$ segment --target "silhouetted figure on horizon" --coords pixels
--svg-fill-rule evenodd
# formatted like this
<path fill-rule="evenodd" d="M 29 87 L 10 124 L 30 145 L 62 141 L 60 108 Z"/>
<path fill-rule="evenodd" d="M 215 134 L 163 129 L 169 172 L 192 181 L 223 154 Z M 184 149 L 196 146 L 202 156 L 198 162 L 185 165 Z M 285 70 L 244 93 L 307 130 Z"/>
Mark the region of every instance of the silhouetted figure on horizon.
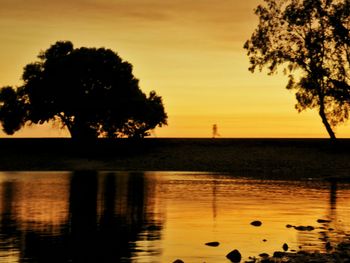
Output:
<path fill-rule="evenodd" d="M 218 128 L 217 124 L 213 124 L 212 131 L 213 135 L 212 133 L 212 138 L 216 138 L 220 136 L 220 134 L 218 132 Z"/>

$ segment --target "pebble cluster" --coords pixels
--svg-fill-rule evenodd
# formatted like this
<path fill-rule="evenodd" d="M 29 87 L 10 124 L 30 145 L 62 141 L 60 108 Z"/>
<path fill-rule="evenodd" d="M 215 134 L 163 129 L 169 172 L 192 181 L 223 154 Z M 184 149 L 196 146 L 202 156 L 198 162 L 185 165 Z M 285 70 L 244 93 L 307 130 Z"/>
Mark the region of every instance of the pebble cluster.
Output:
<path fill-rule="evenodd" d="M 250 258 L 243 263 L 350 263 L 350 234 L 344 238 L 343 242 L 335 245 L 330 244 L 330 242 L 325 243 L 326 253 L 314 252 L 298 251 L 288 252 L 289 248 L 288 244 L 284 243 L 282 246 L 283 251 L 278 251 L 274 252 L 271 256 L 266 253 L 262 253 L 257 257 L 248 257 Z M 230 261 L 234 263 L 238 263 L 242 262 L 242 256 L 238 249 L 234 249 L 225 256 Z M 298 231 L 312 231 L 316 228 L 312 226 L 294 226 L 289 224 L 285 226 L 288 228 L 293 228 Z M 216 247 L 220 245 L 220 243 L 216 241 L 212 242 L 205 243 L 206 246 Z M 263 224 L 258 220 L 251 222 L 251 226 L 259 227 Z M 323 219 L 318 219 L 316 223 L 325 224 L 329 223 L 332 221 Z M 186 263 L 180 259 L 178 259 L 172 262 L 175 263 Z"/>

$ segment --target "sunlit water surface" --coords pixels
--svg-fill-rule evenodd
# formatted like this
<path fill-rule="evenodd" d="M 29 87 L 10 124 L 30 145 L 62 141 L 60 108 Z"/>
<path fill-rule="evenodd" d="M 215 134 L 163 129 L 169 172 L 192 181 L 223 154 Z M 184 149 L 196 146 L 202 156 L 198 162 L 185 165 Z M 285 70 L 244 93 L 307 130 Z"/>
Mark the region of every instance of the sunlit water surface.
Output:
<path fill-rule="evenodd" d="M 325 251 L 325 242 L 337 243 L 350 233 L 350 186 L 346 184 L 314 181 L 273 181 L 245 179 L 219 174 L 164 172 L 151 173 L 101 172 L 23 172 L 17 173 L 1 172 L 0 180 L 0 262 L 172 262 L 178 258 L 186 262 L 229 262 L 224 256 L 233 249 L 239 249 L 244 259 L 265 252 L 270 254 L 274 251 L 281 250 L 284 243 L 288 244 L 291 250 Z M 293 228 L 286 228 L 287 224 L 298 226 L 312 226 L 316 229 L 312 231 L 298 231 Z M 209 247 L 204 244 L 211 241 L 221 242 L 219 247 Z M 262 220 L 262 226 L 256 228 L 249 223 L 255 220 Z M 317 223 L 317 219 L 328 219 L 330 223 Z"/>

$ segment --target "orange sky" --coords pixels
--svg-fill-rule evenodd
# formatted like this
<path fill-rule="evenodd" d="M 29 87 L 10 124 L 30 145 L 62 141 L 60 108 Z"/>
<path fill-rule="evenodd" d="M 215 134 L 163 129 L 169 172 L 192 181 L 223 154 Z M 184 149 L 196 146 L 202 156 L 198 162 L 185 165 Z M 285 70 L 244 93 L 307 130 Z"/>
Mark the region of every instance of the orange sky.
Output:
<path fill-rule="evenodd" d="M 210 137 L 212 124 L 217 123 L 219 132 L 222 137 L 328 137 L 316 112 L 310 111 L 299 114 L 294 109 L 295 99 L 293 94 L 285 89 L 286 79 L 282 76 L 268 76 L 264 73 L 251 74 L 248 70 L 248 59 L 242 45 L 249 38 L 257 23 L 253 10 L 263 0 L 223 0 L 219 1 L 207 0 L 176 0 L 172 1 L 156 0 L 71 0 L 50 1 L 44 0 L 1 0 L 0 17 L 0 86 L 21 84 L 20 79 L 23 67 L 27 64 L 34 61 L 39 51 L 47 48 L 58 40 L 70 40 L 77 46 L 99 47 L 103 46 L 114 50 L 124 59 L 133 64 L 135 76 L 140 79 L 140 87 L 145 92 L 155 89 L 163 98 L 169 118 L 169 126 L 155 131 L 157 137 Z M 66 136 L 68 132 L 55 130 L 50 127 L 29 127 L 19 132 L 15 136 L 28 137 Z M 337 136 L 342 137 L 350 137 L 350 126 L 342 126 L 337 129 Z"/>

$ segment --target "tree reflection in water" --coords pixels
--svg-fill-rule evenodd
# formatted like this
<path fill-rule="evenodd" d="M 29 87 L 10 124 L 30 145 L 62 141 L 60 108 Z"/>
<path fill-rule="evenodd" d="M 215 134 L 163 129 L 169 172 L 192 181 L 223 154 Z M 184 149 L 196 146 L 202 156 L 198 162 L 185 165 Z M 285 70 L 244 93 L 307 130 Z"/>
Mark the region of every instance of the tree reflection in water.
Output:
<path fill-rule="evenodd" d="M 62 202 L 67 201 L 65 215 L 65 220 L 36 220 L 35 216 L 31 219 L 30 211 L 36 211 L 36 201 L 29 192 L 23 190 L 23 185 L 27 183 L 20 180 L 8 181 L 3 182 L 0 189 L 1 198 L 0 219 L 0 257 L 8 262 L 130 262 L 134 254 L 140 250 L 136 246 L 138 240 L 146 235 L 150 239 L 159 239 L 163 220 L 158 220 L 149 206 L 153 191 L 147 191 L 150 187 L 143 173 L 139 173 L 116 177 L 113 173 L 101 175 L 93 171 L 82 171 L 71 174 L 66 196 L 56 198 L 62 198 Z M 33 192 L 48 186 L 38 184 L 33 186 L 31 190 Z M 29 211 L 27 215 L 23 216 L 23 206 L 25 211 Z M 51 211 L 42 211 L 48 214 L 56 214 Z M 161 253 L 155 249 L 152 253 Z M 55 191 L 47 194 L 56 195 Z M 44 195 L 41 201 L 46 202 Z M 48 187 L 45 191 L 53 190 Z"/>
<path fill-rule="evenodd" d="M 232 249 L 232 244 L 239 249 L 245 260 L 262 252 L 271 253 L 281 248 L 283 243 L 287 243 L 290 249 L 298 250 L 301 245 L 303 250 L 325 252 L 327 241 L 333 247 L 345 237 L 349 237 L 349 216 L 350 185 L 334 181 L 291 181 L 259 180 L 236 178 L 229 175 L 172 172 L 168 173 L 136 173 L 122 172 L 114 173 L 86 171 L 71 173 L 5 173 L 0 173 L 0 262 L 13 263 L 74 262 L 172 262 L 178 257 L 187 262 L 226 262 L 227 250 Z M 293 228 L 286 228 L 287 224 L 316 227 L 313 231 L 299 231 Z M 214 249 L 203 244 L 210 241 L 218 241 L 221 245 Z M 252 227 L 249 223 L 256 219 L 261 220 L 264 224 L 258 228 Z"/>
<path fill-rule="evenodd" d="M 318 243 L 314 242 L 310 242 L 310 240 L 313 240 L 315 236 L 313 231 L 298 231 L 298 239 L 300 244 L 299 248 L 305 249 L 311 251 L 321 251 L 325 250 L 328 251 L 336 245 L 344 241 L 347 236 L 346 228 L 338 218 L 337 215 L 337 198 L 338 184 L 337 179 L 331 178 L 328 183 L 329 194 L 328 201 L 328 208 L 325 204 L 326 210 L 324 214 L 314 222 L 315 230 L 318 234 L 318 239 L 323 242 Z"/>

